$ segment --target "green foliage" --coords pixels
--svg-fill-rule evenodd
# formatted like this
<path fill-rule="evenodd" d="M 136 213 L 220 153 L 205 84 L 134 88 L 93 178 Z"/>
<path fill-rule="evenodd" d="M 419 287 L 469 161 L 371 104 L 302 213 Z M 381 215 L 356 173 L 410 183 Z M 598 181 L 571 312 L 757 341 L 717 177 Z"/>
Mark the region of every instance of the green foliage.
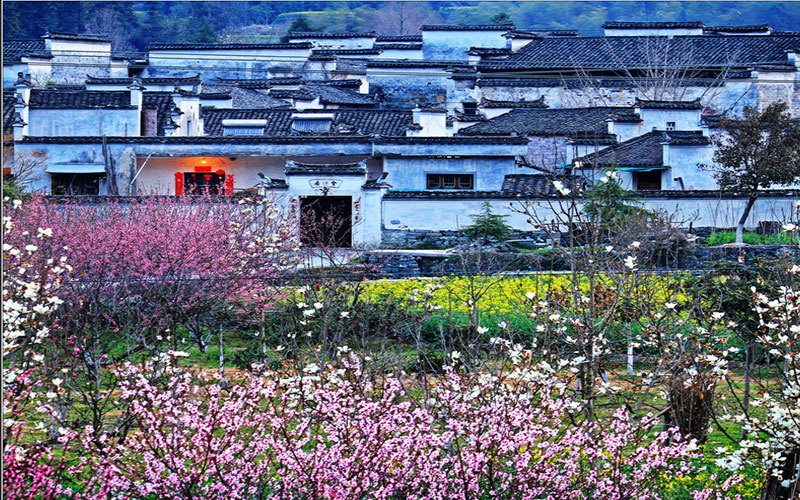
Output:
<path fill-rule="evenodd" d="M 505 221 L 506 215 L 501 215 L 493 213 L 490 202 L 486 201 L 482 205 L 481 209 L 479 213 L 471 216 L 473 223 L 463 229 L 464 234 L 472 240 L 482 239 L 485 244 L 489 242 L 490 238 L 499 241 L 503 241 L 507 240 L 511 233 L 512 229 Z"/>
<path fill-rule="evenodd" d="M 775 234 L 761 234 L 749 232 L 743 234 L 743 242 L 752 245 L 789 245 L 798 244 L 798 237 L 791 233 L 783 232 Z M 734 243 L 736 236 L 734 232 L 728 231 L 721 231 L 713 233 L 708 237 L 704 239 L 703 244 L 710 246 Z"/>
<path fill-rule="evenodd" d="M 509 14 L 505 12 L 501 12 L 491 17 L 490 21 L 494 24 L 502 24 L 513 23 L 513 20 Z"/>
<path fill-rule="evenodd" d="M 290 26 L 288 32 L 304 32 L 313 31 L 307 17 L 303 15 L 298 15 L 294 20 Z"/>
<path fill-rule="evenodd" d="M 24 200 L 31 195 L 24 193 L 22 188 L 16 183 L 14 179 L 9 178 L 8 180 L 4 178 L 3 182 L 2 191 L 2 196 L 10 198 L 12 200 L 17 199 Z"/>
<path fill-rule="evenodd" d="M 309 25 L 324 23 L 329 31 L 348 29 L 359 31 L 375 29 L 375 14 L 385 6 L 379 2 L 262 2 L 78 2 L 16 1 L 3 4 L 3 29 L 5 38 L 39 38 L 47 29 L 81 33 L 92 20 L 94 11 L 110 9 L 120 14 L 138 9 L 138 15 L 122 15 L 117 18 L 124 26 L 126 39 L 141 51 L 150 42 L 180 42 L 188 38 L 187 25 L 195 30 L 207 21 L 216 33 L 233 31 L 250 25 L 275 26 L 280 30 L 285 29 L 284 19 L 302 12 L 320 12 L 310 19 Z M 470 24 L 505 21 L 504 13 L 521 29 L 578 29 L 582 35 L 595 36 L 602 35 L 602 23 L 609 20 L 654 21 L 686 21 L 703 20 L 723 25 L 742 24 L 769 24 L 780 30 L 800 30 L 800 10 L 793 7 L 791 2 L 660 2 L 585 1 L 503 2 L 407 2 L 448 24 Z M 164 21 L 150 22 L 156 10 L 164 17 Z M 199 17 L 197 10 L 205 10 Z"/>
<path fill-rule="evenodd" d="M 715 147 L 714 164 L 700 166 L 711 171 L 718 183 L 721 189 L 735 192 L 754 193 L 774 185 L 784 186 L 794 183 L 800 176 L 800 119 L 792 117 L 786 103 L 778 102 L 772 104 L 762 112 L 750 107 L 745 107 L 743 117 L 739 119 L 724 119 L 721 125 L 726 134 L 714 137 L 713 142 Z"/>
<path fill-rule="evenodd" d="M 604 235 L 613 235 L 625 230 L 636 217 L 648 214 L 641 208 L 641 204 L 633 193 L 623 188 L 616 173 L 613 168 L 602 172 L 602 175 L 596 183 L 588 189 L 586 196 L 587 201 L 584 205 L 583 212 Z"/>

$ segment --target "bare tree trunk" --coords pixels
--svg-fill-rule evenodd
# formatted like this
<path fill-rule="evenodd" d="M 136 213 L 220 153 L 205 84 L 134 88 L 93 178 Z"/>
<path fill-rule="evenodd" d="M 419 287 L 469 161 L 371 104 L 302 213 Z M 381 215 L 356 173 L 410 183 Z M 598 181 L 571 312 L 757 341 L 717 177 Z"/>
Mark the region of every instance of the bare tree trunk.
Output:
<path fill-rule="evenodd" d="M 629 324 L 627 334 L 627 376 L 634 376 L 634 353 L 632 341 L 632 326 L 633 325 Z"/>
<path fill-rule="evenodd" d="M 219 365 L 220 373 L 224 374 L 225 368 L 224 348 L 223 337 L 223 332 L 221 327 L 218 335 L 219 357 Z"/>
<path fill-rule="evenodd" d="M 744 225 L 747 219 L 754 204 L 758 197 L 758 193 L 757 192 L 751 193 L 746 205 L 743 213 L 737 225 L 736 234 L 736 243 L 743 243 L 743 237 Z"/>
<path fill-rule="evenodd" d="M 259 363 L 262 364 L 266 363 L 266 355 L 267 351 L 266 344 L 265 332 L 264 317 L 264 313 L 262 310 L 261 319 L 261 343 L 260 356 Z"/>
<path fill-rule="evenodd" d="M 742 408 L 747 416 L 749 410 L 751 386 L 751 378 L 752 352 L 753 347 L 749 342 L 745 348 L 744 380 Z M 743 427 L 740 436 L 742 440 L 746 439 L 747 433 Z"/>

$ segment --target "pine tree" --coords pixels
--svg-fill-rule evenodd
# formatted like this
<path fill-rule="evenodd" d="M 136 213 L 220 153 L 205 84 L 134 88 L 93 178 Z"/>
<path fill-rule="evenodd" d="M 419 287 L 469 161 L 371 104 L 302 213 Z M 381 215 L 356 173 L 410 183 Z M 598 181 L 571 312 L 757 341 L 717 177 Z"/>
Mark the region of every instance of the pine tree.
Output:
<path fill-rule="evenodd" d="M 486 201 L 482 205 L 479 213 L 471 216 L 473 222 L 470 226 L 465 227 L 463 231 L 466 236 L 472 240 L 482 239 L 484 244 L 488 244 L 490 239 L 494 239 L 498 241 L 504 241 L 508 239 L 511 233 L 512 229 L 505 221 L 508 216 L 493 213 L 490 202 Z"/>

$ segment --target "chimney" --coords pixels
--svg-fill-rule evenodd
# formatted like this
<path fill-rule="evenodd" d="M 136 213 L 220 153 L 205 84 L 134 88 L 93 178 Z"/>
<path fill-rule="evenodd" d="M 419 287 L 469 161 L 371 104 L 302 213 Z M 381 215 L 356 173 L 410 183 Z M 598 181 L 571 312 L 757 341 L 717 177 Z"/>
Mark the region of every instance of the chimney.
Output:
<path fill-rule="evenodd" d="M 137 108 L 137 119 L 134 127 L 135 131 L 134 135 L 139 136 L 143 135 L 143 119 L 142 115 L 143 95 L 144 86 L 143 86 L 140 78 L 134 76 L 132 84 L 127 87 L 130 93 L 130 100 L 131 106 Z"/>
<path fill-rule="evenodd" d="M 421 110 L 418 104 L 413 108 L 412 113 L 412 122 L 417 125 L 421 124 L 420 123 L 420 116 Z"/>

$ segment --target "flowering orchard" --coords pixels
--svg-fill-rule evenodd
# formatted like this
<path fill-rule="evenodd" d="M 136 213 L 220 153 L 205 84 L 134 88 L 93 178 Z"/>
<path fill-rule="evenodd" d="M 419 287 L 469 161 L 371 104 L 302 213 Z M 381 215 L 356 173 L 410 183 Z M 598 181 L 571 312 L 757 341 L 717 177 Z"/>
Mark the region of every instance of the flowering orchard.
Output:
<path fill-rule="evenodd" d="M 722 308 L 713 296 L 694 296 L 681 279 L 651 278 L 638 272 L 642 243 L 603 242 L 583 276 L 513 283 L 493 277 L 396 285 L 402 293 L 387 293 L 395 284 L 336 280 L 314 272 L 299 277 L 294 227 L 274 205 L 262 199 L 220 204 L 201 199 L 189 204 L 155 198 L 141 203 L 81 206 L 47 203 L 35 197 L 25 203 L 7 200 L 4 221 L 4 365 L 3 492 L 7 498 L 288 499 L 640 499 L 651 500 L 796 499 L 800 450 L 799 319 L 794 267 L 780 274 L 782 287 L 757 282 L 744 309 Z M 237 343 L 243 371 L 218 370 L 198 369 L 195 351 L 223 350 L 222 332 Z M 742 391 L 737 364 L 742 356 L 735 333 L 747 323 L 753 330 L 753 394 Z M 504 305 L 504 296 L 514 294 L 513 306 Z"/>

